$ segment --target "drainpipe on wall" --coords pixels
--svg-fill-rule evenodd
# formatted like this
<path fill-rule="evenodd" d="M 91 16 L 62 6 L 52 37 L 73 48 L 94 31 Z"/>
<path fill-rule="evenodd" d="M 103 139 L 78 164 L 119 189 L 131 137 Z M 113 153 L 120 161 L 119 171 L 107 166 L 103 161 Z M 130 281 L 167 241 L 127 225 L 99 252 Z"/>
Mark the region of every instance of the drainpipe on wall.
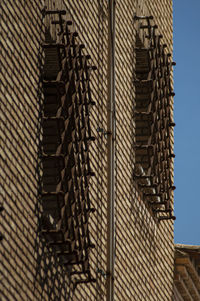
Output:
<path fill-rule="evenodd" d="M 108 0 L 108 53 L 107 80 L 108 88 L 107 111 L 107 175 L 107 268 L 106 275 L 107 273 L 106 284 L 106 301 L 114 301 L 114 267 L 115 245 L 114 204 L 115 195 L 114 192 L 115 180 L 114 182 L 115 158 L 115 4 L 116 6 L 115 0 Z"/>

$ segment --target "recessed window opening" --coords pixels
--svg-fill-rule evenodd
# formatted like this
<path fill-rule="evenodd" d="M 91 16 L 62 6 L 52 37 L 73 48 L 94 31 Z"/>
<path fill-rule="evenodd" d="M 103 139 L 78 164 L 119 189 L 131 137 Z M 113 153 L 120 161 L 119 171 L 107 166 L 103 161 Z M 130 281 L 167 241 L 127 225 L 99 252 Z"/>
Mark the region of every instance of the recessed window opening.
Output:
<path fill-rule="evenodd" d="M 43 167 L 42 188 L 42 205 L 43 209 L 42 220 L 42 233 L 46 240 L 48 245 L 57 253 L 61 264 L 65 266 L 70 275 L 76 275 L 76 283 L 83 283 L 95 281 L 91 274 L 89 260 L 89 250 L 94 247 L 90 240 L 90 236 L 88 224 L 89 216 L 94 210 L 90 204 L 89 184 L 90 178 L 94 175 L 90 168 L 89 146 L 92 139 L 89 118 L 89 111 L 92 104 L 90 89 L 90 74 L 94 68 L 89 63 L 90 57 L 84 54 L 84 46 L 78 40 L 77 33 L 72 30 L 72 23 L 64 20 L 65 11 L 46 11 L 46 15 L 50 21 L 50 29 L 46 30 L 46 39 L 43 46 L 44 50 L 45 60 L 43 74 L 44 107 L 43 114 L 43 146 L 42 163 Z M 51 39 L 51 32 L 56 33 L 57 38 Z M 55 26 L 54 30 L 50 30 L 51 26 Z"/>
<path fill-rule="evenodd" d="M 142 21 L 137 17 L 139 21 L 139 30 L 136 36 L 136 45 L 135 49 L 136 57 L 136 64 L 134 84 L 135 84 L 135 109 L 134 113 L 135 129 L 135 161 L 134 176 L 145 201 L 147 202 L 154 214 L 159 220 L 174 219 L 172 212 L 172 200 L 174 187 L 173 185 L 172 160 L 174 157 L 172 143 L 172 128 L 174 124 L 171 113 L 172 107 L 172 98 L 174 94 L 172 90 L 171 79 L 171 68 L 174 63 L 171 63 L 169 54 L 165 51 L 166 45 L 163 45 L 161 41 L 162 37 L 156 33 L 157 26 L 151 24 L 152 22 L 150 18 L 142 19 Z"/>

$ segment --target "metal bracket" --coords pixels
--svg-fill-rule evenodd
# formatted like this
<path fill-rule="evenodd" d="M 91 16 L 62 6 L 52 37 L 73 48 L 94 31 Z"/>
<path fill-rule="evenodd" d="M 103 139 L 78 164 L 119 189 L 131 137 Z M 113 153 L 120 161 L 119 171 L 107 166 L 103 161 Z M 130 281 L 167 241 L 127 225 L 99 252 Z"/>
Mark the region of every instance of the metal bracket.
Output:
<path fill-rule="evenodd" d="M 134 20 L 143 20 L 148 19 L 146 20 L 150 19 L 148 20 L 153 20 L 153 16 L 137 16 L 135 13 L 134 18 Z"/>
<path fill-rule="evenodd" d="M 108 131 L 107 131 L 103 128 L 98 127 L 97 130 L 98 133 L 102 133 L 106 138 L 107 135 L 111 135 L 112 133 Z"/>
<path fill-rule="evenodd" d="M 106 272 L 101 269 L 97 268 L 96 272 L 97 270 L 97 273 L 101 274 L 101 276 L 102 276 L 106 279 L 108 275 L 107 274 Z"/>

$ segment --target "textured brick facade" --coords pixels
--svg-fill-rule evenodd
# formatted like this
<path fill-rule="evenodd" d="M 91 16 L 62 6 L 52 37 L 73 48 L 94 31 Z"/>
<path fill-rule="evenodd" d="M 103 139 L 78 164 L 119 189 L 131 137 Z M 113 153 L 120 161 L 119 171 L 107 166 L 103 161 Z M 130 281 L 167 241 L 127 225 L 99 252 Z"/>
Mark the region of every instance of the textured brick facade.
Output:
<path fill-rule="evenodd" d="M 4 208 L 1 214 L 1 230 L 3 237 L 0 248 L 2 259 L 2 300 L 106 300 L 106 222 L 107 138 L 106 131 L 107 112 L 107 75 L 108 1 L 71 1 L 58 0 L 34 1 L 18 1 L 2 0 L 1 9 L 0 31 L 2 44 L 1 54 L 1 110 L 0 114 L 1 152 L 0 162 L 1 174 L 1 202 Z M 44 63 L 44 54 L 41 45 L 44 40 L 45 23 L 43 11 L 45 5 L 47 9 L 61 9 L 67 11 L 67 18 L 73 22 L 73 29 L 79 34 L 78 40 L 85 45 L 85 53 L 91 55 L 92 64 L 98 68 L 91 76 L 92 99 L 97 103 L 91 110 L 92 133 L 97 139 L 92 143 L 90 153 L 92 168 L 96 174 L 90 182 L 90 196 L 92 205 L 96 210 L 89 220 L 91 239 L 95 246 L 90 253 L 90 262 L 92 273 L 97 283 L 78 284 L 75 288 L 75 276 L 69 279 L 65 269 L 59 262 L 57 256 L 46 247 L 46 241 L 40 234 L 39 224 L 41 217 L 41 208 L 39 198 L 41 179 L 40 143 L 42 134 L 41 113 L 44 98 L 41 82 L 41 69 Z M 172 1 L 165 0 L 159 1 L 148 0 L 144 1 L 126 0 L 116 2 L 116 139 L 115 162 L 115 245 L 116 249 L 115 260 L 115 300 L 141 300 L 168 301 L 172 299 L 174 254 L 173 231 L 173 221 L 169 220 L 158 222 L 150 211 L 133 179 L 133 171 L 135 159 L 133 144 L 135 132 L 133 117 L 135 94 L 133 79 L 135 71 L 136 57 L 134 49 L 136 42 L 137 22 L 134 21 L 134 15 L 152 15 L 158 27 L 158 33 L 163 35 L 163 43 L 168 44 L 167 52 L 172 52 Z"/>

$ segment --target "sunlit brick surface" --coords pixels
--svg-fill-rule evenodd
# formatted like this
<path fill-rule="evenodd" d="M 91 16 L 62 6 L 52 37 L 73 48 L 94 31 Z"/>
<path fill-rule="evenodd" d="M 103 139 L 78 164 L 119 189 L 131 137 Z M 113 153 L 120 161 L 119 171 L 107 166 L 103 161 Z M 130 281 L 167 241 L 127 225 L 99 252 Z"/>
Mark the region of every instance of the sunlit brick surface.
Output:
<path fill-rule="evenodd" d="M 2 0 L 1 8 L 3 13 L 0 22 L 0 28 L 2 45 L 1 66 L 1 109 L 0 113 L 1 153 L 0 161 L 1 201 L 5 210 L 1 213 L 1 231 L 4 237 L 0 246 L 2 258 L 2 300 L 106 300 L 106 194 L 107 138 L 106 133 L 107 73 L 107 40 L 108 36 L 107 21 L 107 1 L 71 1 L 27 1 L 20 1 Z M 96 104 L 91 110 L 90 115 L 92 134 L 96 139 L 91 145 L 90 156 L 92 169 L 97 175 L 90 180 L 90 195 L 91 205 L 97 211 L 90 217 L 89 226 L 91 241 L 96 245 L 89 254 L 92 274 L 96 279 L 96 283 L 79 284 L 75 287 L 75 275 L 69 280 L 66 270 L 58 261 L 57 256 L 47 249 L 45 239 L 39 235 L 41 215 L 40 195 L 42 175 L 40 152 L 42 135 L 41 113 L 44 99 L 41 82 L 41 68 L 44 63 L 44 54 L 41 45 L 44 41 L 44 29 L 45 23 L 42 11 L 45 4 L 47 9 L 61 9 L 67 12 L 66 19 L 73 21 L 73 30 L 77 32 L 79 41 L 85 45 L 84 53 L 91 55 L 91 63 L 98 68 L 91 75 L 91 85 L 92 97 Z M 173 221 L 169 220 L 158 223 L 149 210 L 133 180 L 133 173 L 135 158 L 134 147 L 135 126 L 133 120 L 133 112 L 135 105 L 135 89 L 133 81 L 135 69 L 136 57 L 135 53 L 137 24 L 134 20 L 134 15 L 154 15 L 154 21 L 158 26 L 158 33 L 163 35 L 163 42 L 168 45 L 167 51 L 172 53 L 172 1 L 139 1 L 127 0 L 121 1 L 117 0 L 116 5 L 116 108 L 115 203 L 116 244 L 115 265 L 115 301 L 170 301 L 172 294 L 173 272 Z"/>

